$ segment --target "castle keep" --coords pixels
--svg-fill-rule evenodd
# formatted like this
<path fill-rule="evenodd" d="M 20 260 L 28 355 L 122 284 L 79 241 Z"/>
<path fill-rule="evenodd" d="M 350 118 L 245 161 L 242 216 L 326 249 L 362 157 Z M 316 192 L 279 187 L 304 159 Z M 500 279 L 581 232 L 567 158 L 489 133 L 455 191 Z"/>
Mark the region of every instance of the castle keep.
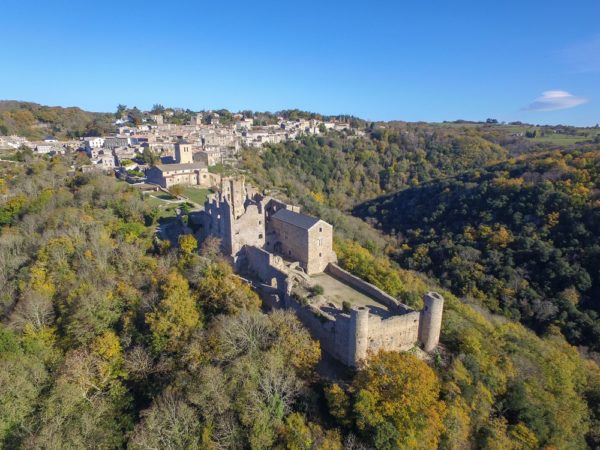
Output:
<path fill-rule="evenodd" d="M 323 349 L 346 365 L 355 366 L 370 353 L 381 349 L 398 351 L 420 346 L 427 352 L 434 350 L 439 342 L 444 299 L 438 294 L 431 291 L 424 296 L 424 307 L 422 311 L 416 311 L 369 283 L 349 273 L 336 264 L 337 258 L 333 249 L 333 227 L 322 220 L 301 213 L 299 207 L 286 204 L 272 197 L 263 195 L 246 185 L 243 178 L 222 178 L 218 192 L 209 196 L 202 211 L 193 220 L 199 226 L 198 237 L 201 241 L 212 235 L 220 239 L 223 253 L 231 260 L 237 272 L 253 282 L 268 307 L 293 309 L 299 318 L 320 342 Z"/>

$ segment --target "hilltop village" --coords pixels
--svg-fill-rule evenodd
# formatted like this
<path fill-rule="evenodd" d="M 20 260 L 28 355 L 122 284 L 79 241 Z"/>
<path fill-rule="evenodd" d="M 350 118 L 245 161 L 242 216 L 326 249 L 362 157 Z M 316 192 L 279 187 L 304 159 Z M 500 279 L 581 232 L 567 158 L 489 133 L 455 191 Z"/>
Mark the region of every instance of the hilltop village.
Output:
<path fill-rule="evenodd" d="M 331 130 L 344 131 L 350 135 L 363 136 L 365 132 L 353 127 L 347 122 L 299 118 L 294 120 L 277 117 L 268 124 L 256 122 L 252 115 L 232 114 L 224 124 L 218 112 L 186 114 L 190 118 L 186 124 L 172 118 L 178 112 L 169 110 L 159 114 L 145 113 L 140 117 L 130 118 L 126 117 L 113 121 L 114 133 L 101 136 L 89 136 L 60 142 L 54 135 L 47 135 L 43 140 L 32 141 L 20 136 L 0 136 L 0 148 L 30 148 L 34 153 L 46 155 L 59 155 L 69 151 L 78 151 L 87 154 L 90 162 L 82 167 L 84 171 L 117 171 L 120 176 L 134 182 L 141 182 L 152 164 L 160 170 L 152 172 L 152 180 L 166 188 L 170 184 L 200 184 L 197 173 L 201 167 L 207 167 L 234 162 L 241 148 L 260 148 L 264 145 L 292 140 L 304 135 L 318 135 Z M 177 153 L 179 144 L 185 146 L 185 153 Z M 192 164 L 196 166 L 175 166 L 172 164 Z"/>

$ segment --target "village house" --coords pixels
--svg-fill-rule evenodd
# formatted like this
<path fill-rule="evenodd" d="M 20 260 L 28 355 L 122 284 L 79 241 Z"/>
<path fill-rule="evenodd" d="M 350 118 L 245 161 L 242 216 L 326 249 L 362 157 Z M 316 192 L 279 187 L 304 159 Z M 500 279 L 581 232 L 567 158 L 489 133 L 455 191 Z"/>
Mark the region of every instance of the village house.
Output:
<path fill-rule="evenodd" d="M 34 149 L 35 153 L 42 154 L 49 154 L 56 151 L 57 148 L 60 148 L 56 145 L 46 144 L 37 144 Z"/>
<path fill-rule="evenodd" d="M 130 160 L 135 158 L 138 154 L 135 148 L 127 147 L 118 147 L 111 150 L 120 166 L 124 160 Z M 109 153 L 111 151 L 105 148 L 105 153 Z"/>
<path fill-rule="evenodd" d="M 219 147 L 213 148 L 205 150 L 201 150 L 197 151 L 194 155 L 194 159 L 204 164 L 208 167 L 213 166 L 219 164 L 223 162 L 224 157 L 223 153 Z"/>
<path fill-rule="evenodd" d="M 127 147 L 130 143 L 130 141 L 128 137 L 108 137 L 104 139 L 103 147 L 111 149 L 114 149 L 118 147 Z"/>
<path fill-rule="evenodd" d="M 115 162 L 115 158 L 113 154 L 109 151 L 101 151 L 101 152 L 98 157 L 96 163 L 100 166 L 101 166 L 103 170 L 111 170 L 115 168 L 116 167 Z"/>
<path fill-rule="evenodd" d="M 104 143 L 104 138 L 100 137 L 86 137 L 83 139 L 84 149 L 90 156 L 92 149 L 98 149 L 103 147 Z"/>

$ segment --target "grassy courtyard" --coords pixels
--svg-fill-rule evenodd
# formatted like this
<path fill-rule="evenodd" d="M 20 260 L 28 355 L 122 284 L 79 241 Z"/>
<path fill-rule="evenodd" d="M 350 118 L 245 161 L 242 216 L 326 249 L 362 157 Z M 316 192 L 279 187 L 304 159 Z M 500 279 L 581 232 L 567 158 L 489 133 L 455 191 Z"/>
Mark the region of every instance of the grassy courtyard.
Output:
<path fill-rule="evenodd" d="M 208 195 L 211 191 L 209 189 L 193 187 L 189 186 L 183 189 L 183 196 L 195 203 L 199 205 L 203 205 L 206 200 Z"/>

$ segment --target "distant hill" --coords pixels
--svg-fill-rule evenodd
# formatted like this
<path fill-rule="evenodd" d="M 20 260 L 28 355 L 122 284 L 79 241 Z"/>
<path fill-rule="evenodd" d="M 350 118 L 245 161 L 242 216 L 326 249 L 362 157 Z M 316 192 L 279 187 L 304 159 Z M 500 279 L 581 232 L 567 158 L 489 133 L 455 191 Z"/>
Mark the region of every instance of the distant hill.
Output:
<path fill-rule="evenodd" d="M 111 121 L 115 118 L 112 114 L 91 112 L 85 111 L 77 107 L 57 107 L 45 106 L 29 102 L 6 100 L 0 102 L 0 135 L 18 135 L 33 139 L 42 139 L 49 134 L 61 138 L 74 138 L 86 135 L 98 135 L 108 133 L 112 131 Z"/>
<path fill-rule="evenodd" d="M 572 343 L 591 347 L 600 352 L 600 302 L 600 192 L 597 187 L 600 180 L 600 153 L 593 144 L 578 149 L 535 153 L 472 170 L 455 177 L 439 179 L 366 202 L 355 208 L 353 213 L 398 238 L 399 246 L 396 257 L 402 266 L 432 274 L 456 294 L 477 299 L 491 310 L 522 321 L 540 331 L 553 325 L 558 326 Z"/>

